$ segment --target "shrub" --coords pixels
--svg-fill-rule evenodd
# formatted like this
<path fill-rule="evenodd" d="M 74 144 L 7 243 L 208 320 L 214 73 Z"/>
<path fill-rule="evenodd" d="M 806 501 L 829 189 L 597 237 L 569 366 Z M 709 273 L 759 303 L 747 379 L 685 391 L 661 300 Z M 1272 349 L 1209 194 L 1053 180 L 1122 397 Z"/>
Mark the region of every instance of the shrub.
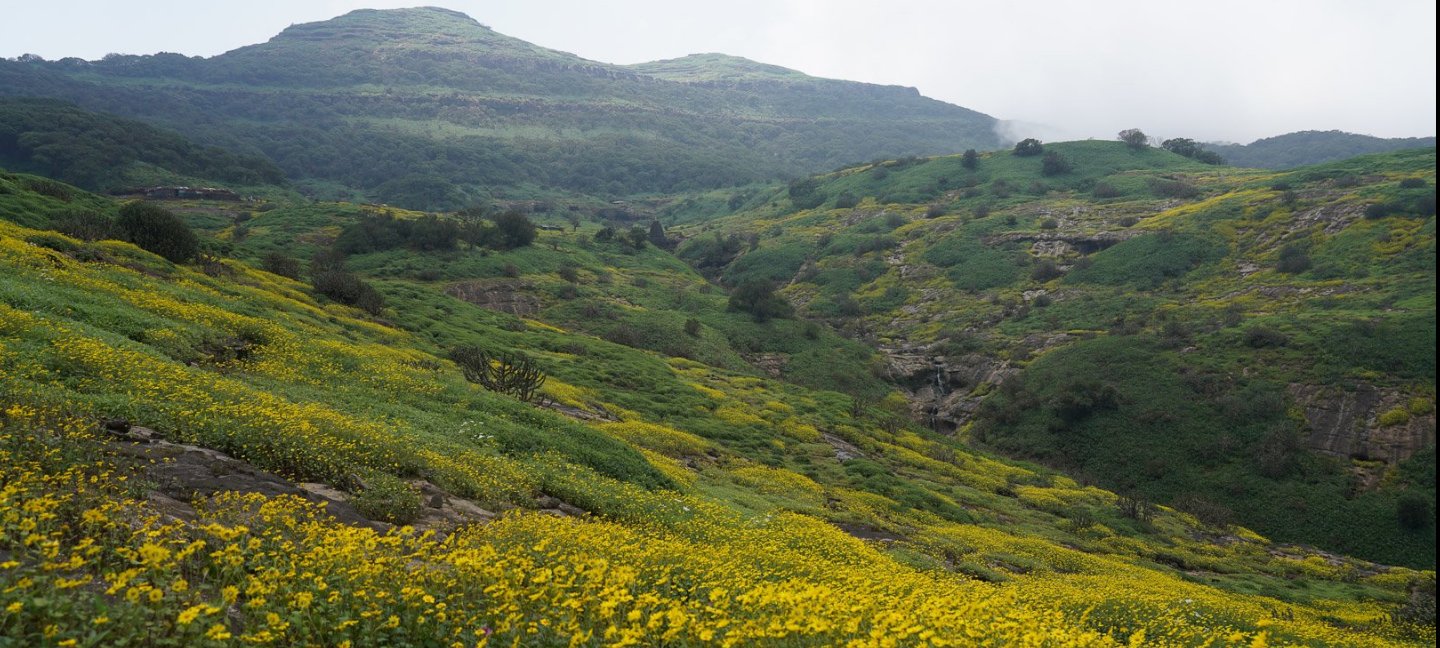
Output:
<path fill-rule="evenodd" d="M 1411 418 L 1410 411 L 1403 407 L 1395 407 L 1381 414 L 1378 418 L 1378 424 L 1382 427 L 1389 427 L 1401 425 L 1409 422 Z"/>
<path fill-rule="evenodd" d="M 537 235 L 537 230 L 535 226 L 525 214 L 515 208 L 504 212 L 494 217 L 493 221 L 497 230 L 497 246 L 501 249 L 513 249 L 530 245 L 535 239 Z"/>
<path fill-rule="evenodd" d="M 775 287 L 771 282 L 758 279 L 751 279 L 745 281 L 731 293 L 727 307 L 733 311 L 747 312 L 758 322 L 764 322 L 774 318 L 788 318 L 793 314 L 793 307 L 781 296 L 774 293 Z"/>
<path fill-rule="evenodd" d="M 1027 138 L 1018 142 L 1013 149 L 1014 156 L 1026 157 L 1039 155 L 1044 152 L 1043 144 L 1038 139 L 1032 138 Z"/>
<path fill-rule="evenodd" d="M 1092 196 L 1098 199 L 1106 199 L 1118 197 L 1122 195 L 1120 190 L 1108 183 L 1102 182 L 1098 182 L 1092 189 Z"/>
<path fill-rule="evenodd" d="M 1058 228 L 1058 221 L 1053 218 L 1045 218 L 1038 225 L 1041 230 L 1052 230 Z"/>
<path fill-rule="evenodd" d="M 1262 326 L 1254 326 L 1245 331 L 1243 339 L 1245 345 L 1255 349 L 1282 347 L 1287 345 L 1289 340 L 1286 335 L 1277 330 Z"/>
<path fill-rule="evenodd" d="M 984 218 L 989 216 L 992 212 L 991 205 L 983 204 L 975 207 L 973 211 L 975 218 Z"/>
<path fill-rule="evenodd" d="M 1276 268 L 1280 273 L 1295 274 L 1308 270 L 1312 264 L 1311 260 L 1300 247 L 1292 244 L 1285 246 L 1280 252 Z"/>
<path fill-rule="evenodd" d="M 1047 259 L 1036 264 L 1033 269 L 1031 275 L 1034 280 L 1042 282 L 1046 282 L 1058 278 L 1064 274 L 1053 261 Z"/>
<path fill-rule="evenodd" d="M 118 238 L 119 232 L 117 225 L 111 218 L 96 212 L 85 210 L 69 210 L 52 219 L 53 229 L 74 238 L 89 241 Z"/>
<path fill-rule="evenodd" d="M 558 276 L 563 280 L 569 283 L 573 284 L 579 281 L 578 269 L 573 265 L 568 263 L 561 266 L 557 272 Z"/>
<path fill-rule="evenodd" d="M 511 278 L 516 278 L 521 275 L 521 271 L 519 267 L 512 263 L 505 263 L 501 269 L 501 274 L 506 277 Z"/>
<path fill-rule="evenodd" d="M 314 274 L 312 278 L 312 286 L 319 293 L 337 302 L 357 307 L 373 315 L 378 315 L 384 308 L 384 297 L 372 286 L 354 274 L 342 269 L 327 269 Z"/>
<path fill-rule="evenodd" d="M 511 395 L 524 402 L 533 402 L 547 377 L 529 357 L 519 353 L 494 355 L 476 346 L 461 346 L 450 350 L 449 358 L 458 365 L 467 380 L 480 385 L 488 390 Z"/>
<path fill-rule="evenodd" d="M 961 161 L 962 167 L 973 170 L 977 168 L 979 155 L 974 148 L 968 149 L 962 154 Z"/>
<path fill-rule="evenodd" d="M 1191 198 L 1199 195 L 1199 189 L 1195 185 L 1179 180 L 1163 178 L 1151 178 L 1149 182 L 1151 190 L 1156 194 L 1162 197 L 1173 198 Z"/>
<path fill-rule="evenodd" d="M 361 479 L 363 486 L 350 503 L 364 516 L 371 519 L 399 525 L 407 524 L 416 520 L 422 509 L 421 497 L 417 490 L 399 478 L 382 472 L 369 472 Z"/>
<path fill-rule="evenodd" d="M 175 263 L 182 263 L 194 259 L 199 253 L 199 241 L 189 226 L 177 216 L 158 205 L 142 201 L 128 203 L 121 208 L 116 224 L 126 239 L 138 246 Z"/>
<path fill-rule="evenodd" d="M 1427 186 L 1427 182 L 1421 178 L 1405 178 L 1399 182 L 1399 187 L 1403 189 L 1411 189 L 1424 188 Z"/>
<path fill-rule="evenodd" d="M 1415 531 L 1426 528 L 1434 520 L 1430 502 L 1422 496 L 1414 493 L 1406 493 L 1397 501 L 1397 520 L 1404 529 Z"/>
<path fill-rule="evenodd" d="M 835 208 L 852 208 L 858 205 L 859 200 L 854 194 L 849 191 L 842 191 L 836 198 L 834 204 Z"/>
<path fill-rule="evenodd" d="M 1065 158 L 1055 151 L 1051 151 L 1044 154 L 1042 161 L 1042 175 L 1049 177 L 1068 173 L 1073 169 L 1073 165 Z"/>
<path fill-rule="evenodd" d="M 688 318 L 684 324 L 684 332 L 691 337 L 699 337 L 702 331 L 702 324 L 698 319 L 692 318 Z"/>
<path fill-rule="evenodd" d="M 293 279 L 298 279 L 301 271 L 300 262 L 293 258 L 278 252 L 270 252 L 263 257 L 261 263 L 263 269 L 277 275 Z"/>
<path fill-rule="evenodd" d="M 1119 219 L 1118 224 L 1122 227 L 1131 227 L 1135 225 L 1139 222 L 1138 218 L 1134 216 L 1126 216 Z"/>
<path fill-rule="evenodd" d="M 1218 503 L 1197 494 L 1189 493 L 1178 498 L 1174 503 L 1176 508 L 1193 515 L 1203 524 L 1213 527 L 1226 527 L 1230 525 L 1234 516 L 1233 511 Z"/>
<path fill-rule="evenodd" d="M 925 218 L 936 218 L 945 215 L 946 211 L 945 206 L 937 203 L 928 204 L 925 214 Z"/>

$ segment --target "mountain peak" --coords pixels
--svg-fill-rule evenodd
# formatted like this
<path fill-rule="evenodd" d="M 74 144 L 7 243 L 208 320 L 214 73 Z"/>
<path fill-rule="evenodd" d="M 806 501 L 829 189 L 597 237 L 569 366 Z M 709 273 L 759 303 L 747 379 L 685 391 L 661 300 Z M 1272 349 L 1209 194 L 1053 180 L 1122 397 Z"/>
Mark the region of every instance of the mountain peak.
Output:
<path fill-rule="evenodd" d="M 747 58 L 719 53 L 696 53 L 677 58 L 642 63 L 626 66 L 633 71 L 666 80 L 692 82 L 717 81 L 793 80 L 812 78 L 799 71 L 775 65 L 761 63 Z"/>

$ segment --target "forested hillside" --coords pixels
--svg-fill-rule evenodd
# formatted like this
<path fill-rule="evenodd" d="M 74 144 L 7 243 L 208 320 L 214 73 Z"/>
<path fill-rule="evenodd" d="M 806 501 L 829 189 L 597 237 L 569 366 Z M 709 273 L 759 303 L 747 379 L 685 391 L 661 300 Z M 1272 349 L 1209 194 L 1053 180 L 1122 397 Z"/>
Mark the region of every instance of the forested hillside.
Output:
<path fill-rule="evenodd" d="M 498 34 L 462 14 L 434 8 L 379 11 L 361 10 L 327 21 L 293 26 L 269 41 L 203 60 L 171 54 L 108 57 L 99 61 L 0 61 L 0 95 L 64 98 L 88 109 L 140 119 L 177 130 L 198 142 L 269 159 L 313 195 L 353 197 L 423 209 L 453 209 L 494 197 L 522 197 L 557 192 L 578 192 L 614 196 L 718 187 L 826 170 L 855 161 L 998 146 L 992 117 L 920 96 L 914 89 L 811 78 L 796 71 L 741 83 L 711 83 L 702 69 L 732 65 L 723 57 L 681 74 L 665 63 L 627 67 L 591 61 Z"/>

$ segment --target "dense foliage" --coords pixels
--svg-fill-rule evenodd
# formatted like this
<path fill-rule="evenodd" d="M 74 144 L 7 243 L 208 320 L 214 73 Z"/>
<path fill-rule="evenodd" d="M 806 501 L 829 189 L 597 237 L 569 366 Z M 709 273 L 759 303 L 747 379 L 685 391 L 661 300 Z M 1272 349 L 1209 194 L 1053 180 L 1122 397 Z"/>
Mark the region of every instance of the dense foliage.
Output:
<path fill-rule="evenodd" d="M 175 133 L 162 130 L 142 122 L 87 111 L 62 101 L 0 97 L 0 165 L 14 170 L 36 173 L 94 190 L 130 189 L 144 184 L 193 178 L 247 185 L 272 184 L 283 181 L 281 171 L 265 158 L 235 154 L 218 148 L 200 146 Z"/>

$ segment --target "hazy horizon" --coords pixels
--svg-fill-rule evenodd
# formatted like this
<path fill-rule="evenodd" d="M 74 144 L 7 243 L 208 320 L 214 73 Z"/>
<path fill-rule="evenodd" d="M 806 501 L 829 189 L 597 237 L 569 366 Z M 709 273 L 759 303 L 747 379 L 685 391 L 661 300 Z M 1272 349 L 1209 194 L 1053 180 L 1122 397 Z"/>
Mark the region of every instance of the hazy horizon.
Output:
<path fill-rule="evenodd" d="M 432 3 L 465 13 L 501 33 L 597 61 L 626 64 L 718 51 L 795 69 L 815 76 L 916 87 L 923 95 L 976 110 L 1019 125 L 1016 135 L 1060 139 L 1112 138 L 1119 129 L 1137 127 L 1154 136 L 1240 142 L 1301 130 L 1340 130 L 1384 137 L 1422 137 L 1435 135 L 1435 4 L 1404 0 L 1359 4 L 1342 2 L 1206 3 L 1187 7 L 1129 0 L 1087 5 L 1050 0 L 1015 7 L 926 2 L 881 6 L 855 2 L 740 0 L 723 5 L 692 6 L 646 0 L 597 4 L 562 1 L 482 2 L 472 0 Z M 141 0 L 126 3 L 62 2 L 10 7 L 11 19 L 0 25 L 0 57 L 100 58 L 109 53 L 148 54 L 164 51 L 207 57 L 267 40 L 291 24 L 324 20 L 355 9 L 415 6 L 415 2 L 327 0 L 296 5 L 275 0 L 197 4 L 172 0 Z"/>

